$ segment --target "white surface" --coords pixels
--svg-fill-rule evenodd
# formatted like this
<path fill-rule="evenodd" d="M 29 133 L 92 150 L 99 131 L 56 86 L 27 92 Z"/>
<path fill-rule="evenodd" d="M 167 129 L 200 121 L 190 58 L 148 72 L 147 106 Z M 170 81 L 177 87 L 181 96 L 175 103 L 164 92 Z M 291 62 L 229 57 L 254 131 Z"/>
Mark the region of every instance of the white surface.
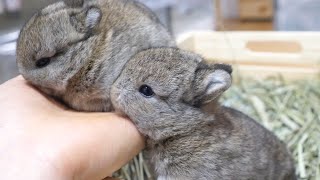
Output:
<path fill-rule="evenodd" d="M 1 45 L 0 46 L 0 55 L 14 55 L 16 50 L 16 42 L 12 42 L 8 43 L 5 44 Z"/>
<path fill-rule="evenodd" d="M 20 10 L 22 6 L 22 4 L 21 0 L 6 0 L 7 10 L 11 12 L 14 12 Z"/>
<path fill-rule="evenodd" d="M 276 21 L 277 29 L 282 30 L 289 30 L 287 31 L 296 30 L 320 30 L 320 0 L 278 0 L 277 3 L 278 10 L 277 11 L 277 16 Z"/>

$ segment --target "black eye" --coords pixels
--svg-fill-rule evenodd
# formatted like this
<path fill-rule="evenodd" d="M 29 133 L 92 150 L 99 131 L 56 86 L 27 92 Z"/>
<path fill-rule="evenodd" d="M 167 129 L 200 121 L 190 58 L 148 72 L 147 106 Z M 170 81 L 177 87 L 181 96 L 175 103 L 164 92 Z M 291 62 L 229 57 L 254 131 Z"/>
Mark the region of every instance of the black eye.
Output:
<path fill-rule="evenodd" d="M 50 63 L 50 58 L 41 58 L 43 59 L 38 59 L 40 60 L 36 61 L 36 67 L 41 68 L 45 67 L 46 66 Z"/>
<path fill-rule="evenodd" d="M 152 88 L 146 85 L 142 85 L 139 89 L 139 92 L 145 96 L 147 97 L 151 97 L 155 94 L 152 89 Z"/>

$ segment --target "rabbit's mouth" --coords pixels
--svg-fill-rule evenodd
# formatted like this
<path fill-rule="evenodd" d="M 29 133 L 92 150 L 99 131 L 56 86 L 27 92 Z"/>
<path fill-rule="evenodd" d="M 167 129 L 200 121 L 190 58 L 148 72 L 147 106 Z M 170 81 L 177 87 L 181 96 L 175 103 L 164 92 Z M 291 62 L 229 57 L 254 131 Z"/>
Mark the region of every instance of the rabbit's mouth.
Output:
<path fill-rule="evenodd" d="M 113 86 L 111 87 L 111 91 L 110 93 L 112 106 L 113 106 L 116 112 L 124 114 L 121 110 L 120 105 L 121 107 L 120 103 L 121 105 L 121 98 L 122 100 L 121 96 L 122 96 L 120 91 L 119 91 Z"/>
<path fill-rule="evenodd" d="M 129 116 L 122 111 L 120 110 L 115 109 L 115 113 L 120 116 L 125 118 L 129 119 Z"/>
<path fill-rule="evenodd" d="M 42 92 L 50 96 L 56 98 L 54 99 L 59 99 L 59 100 L 61 99 L 61 95 L 58 91 L 54 89 L 49 87 L 41 86 L 37 85 L 36 87 Z"/>
<path fill-rule="evenodd" d="M 127 102 L 124 102 L 123 92 L 122 94 L 116 87 L 112 86 L 110 96 L 111 94 L 111 102 L 114 109 L 116 113 L 122 116 L 127 117 L 128 117 L 128 116 L 125 111 L 125 106 L 126 108 L 125 103 Z"/>

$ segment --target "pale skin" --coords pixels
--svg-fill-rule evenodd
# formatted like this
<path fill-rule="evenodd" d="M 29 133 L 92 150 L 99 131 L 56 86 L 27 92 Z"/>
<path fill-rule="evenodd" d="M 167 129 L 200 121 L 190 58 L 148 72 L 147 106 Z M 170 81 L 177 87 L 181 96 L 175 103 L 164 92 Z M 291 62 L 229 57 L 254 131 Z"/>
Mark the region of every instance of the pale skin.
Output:
<path fill-rule="evenodd" d="M 47 97 L 42 94 L 30 85 L 22 78 L 22 77 L 18 77 L 0 85 L 0 179 L 31 180 L 100 180 L 111 175 L 115 171 L 125 164 L 144 148 L 144 139 L 129 120 L 114 113 L 87 113 L 75 112 L 66 108 Z"/>

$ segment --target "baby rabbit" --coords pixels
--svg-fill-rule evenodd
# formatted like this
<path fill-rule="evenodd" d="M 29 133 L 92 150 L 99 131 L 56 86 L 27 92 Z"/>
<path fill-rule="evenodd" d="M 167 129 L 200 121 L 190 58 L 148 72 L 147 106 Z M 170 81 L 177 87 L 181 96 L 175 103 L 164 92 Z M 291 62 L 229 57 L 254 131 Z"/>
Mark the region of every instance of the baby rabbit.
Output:
<path fill-rule="evenodd" d="M 126 115 L 134 122 L 140 132 L 147 137 L 147 149 L 159 180 L 238 180 L 288 180 L 295 179 L 294 167 L 292 159 L 284 143 L 280 141 L 277 137 L 247 116 L 236 110 L 219 105 L 217 101 L 219 96 L 231 85 L 231 74 L 232 70 L 229 65 L 219 64 L 210 65 L 203 62 L 202 58 L 197 55 L 174 48 L 153 48 L 139 53 L 130 60 L 111 88 L 111 99 L 116 111 Z M 212 113 L 206 113 L 202 108 L 209 103 L 215 103 Z"/>
<path fill-rule="evenodd" d="M 47 94 L 54 96 L 63 101 L 73 109 L 85 111 L 111 111 L 110 90 L 111 86 L 122 70 L 124 66 L 131 57 L 141 50 L 153 47 L 175 47 L 175 43 L 172 37 L 151 11 L 143 5 L 133 0 L 65 0 L 53 4 L 43 9 L 33 16 L 22 29 L 17 44 L 17 63 L 21 74 L 29 81 Z"/>

